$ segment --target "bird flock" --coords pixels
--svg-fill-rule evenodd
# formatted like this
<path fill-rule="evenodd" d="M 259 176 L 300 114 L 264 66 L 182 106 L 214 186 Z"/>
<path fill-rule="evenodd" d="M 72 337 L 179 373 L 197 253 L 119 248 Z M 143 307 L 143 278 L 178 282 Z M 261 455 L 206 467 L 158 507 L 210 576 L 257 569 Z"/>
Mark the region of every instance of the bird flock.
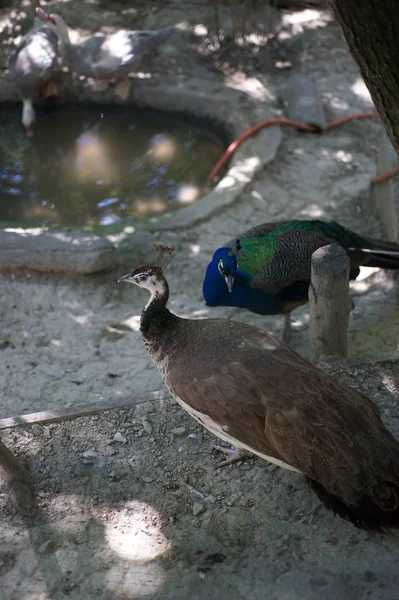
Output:
<path fill-rule="evenodd" d="M 59 57 L 73 73 L 94 79 L 117 83 L 137 69 L 139 64 L 144 57 L 153 53 L 161 44 L 165 43 L 174 31 L 174 27 L 151 31 L 137 31 L 121 30 L 109 35 L 97 34 L 75 45 L 71 41 L 67 25 L 61 15 L 44 12 L 37 0 L 32 0 L 35 16 L 33 25 L 17 47 L 12 52 L 8 58 L 7 66 L 15 87 L 23 102 L 22 123 L 28 137 L 33 137 L 36 118 L 34 99 L 39 95 L 46 97 L 58 94 L 58 87 L 52 79 L 57 69 Z"/>
<path fill-rule="evenodd" d="M 199 423 L 232 447 L 214 446 L 229 457 L 218 466 L 228 465 L 243 458 L 248 452 L 288 470 L 301 473 L 325 507 L 360 528 L 380 532 L 399 527 L 399 444 L 382 422 L 378 408 L 371 400 L 308 362 L 290 348 L 261 329 L 230 319 L 188 319 L 179 317 L 168 310 L 169 287 L 163 271 L 174 250 L 164 246 L 157 246 L 158 259 L 155 263 L 139 267 L 118 280 L 132 283 L 149 291 L 150 298 L 141 314 L 140 329 L 145 346 L 173 397 Z M 203 279 L 203 297 L 209 306 L 235 306 L 261 314 L 289 314 L 298 306 L 308 301 L 312 255 L 316 249 L 334 243 L 344 248 L 350 258 L 350 277 L 355 280 L 362 265 L 399 270 L 399 244 L 363 237 L 335 222 L 294 220 L 263 224 L 236 236 L 215 252 Z"/>

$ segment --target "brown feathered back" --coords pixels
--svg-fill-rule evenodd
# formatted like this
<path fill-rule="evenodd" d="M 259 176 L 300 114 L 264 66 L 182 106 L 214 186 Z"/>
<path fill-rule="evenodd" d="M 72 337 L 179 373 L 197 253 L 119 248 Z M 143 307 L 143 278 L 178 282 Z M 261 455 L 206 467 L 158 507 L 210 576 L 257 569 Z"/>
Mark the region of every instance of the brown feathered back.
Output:
<path fill-rule="evenodd" d="M 377 406 L 366 397 L 302 359 L 299 355 L 264 332 L 245 324 L 217 319 L 210 319 L 194 321 L 179 319 L 172 330 L 165 333 L 161 347 L 159 366 L 166 383 L 174 395 L 227 430 L 230 435 L 258 453 L 278 459 L 297 469 L 347 506 L 354 507 L 361 505 L 366 497 L 383 511 L 395 511 L 399 526 L 399 444 L 382 423 Z"/>

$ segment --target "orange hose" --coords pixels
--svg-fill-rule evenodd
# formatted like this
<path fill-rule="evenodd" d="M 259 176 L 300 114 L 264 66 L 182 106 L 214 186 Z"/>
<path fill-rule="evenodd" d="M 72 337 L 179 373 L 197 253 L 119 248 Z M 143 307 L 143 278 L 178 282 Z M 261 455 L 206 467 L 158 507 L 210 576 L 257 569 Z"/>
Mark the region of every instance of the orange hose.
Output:
<path fill-rule="evenodd" d="M 252 136 L 260 130 L 275 125 L 286 126 L 290 126 L 303 131 L 318 133 L 320 132 L 319 128 L 313 125 L 309 125 L 285 118 L 273 118 L 259 123 L 249 128 L 234 141 L 229 146 L 218 161 L 212 170 L 208 178 L 210 181 L 214 179 L 239 146 L 247 139 Z M 327 130 L 337 127 L 351 121 L 369 118 L 379 117 L 378 112 L 369 112 L 360 114 L 350 115 L 331 122 L 327 125 Z M 381 181 L 396 173 L 387 172 L 373 178 L 372 181 L 376 180 Z"/>
<path fill-rule="evenodd" d="M 382 181 L 386 180 L 399 173 L 399 166 L 395 168 L 384 172 L 371 178 L 371 182 L 374 183 L 378 183 Z"/>
<path fill-rule="evenodd" d="M 347 116 L 331 122 L 327 125 L 327 130 L 328 130 L 355 120 L 359 120 L 369 118 L 379 118 L 379 113 L 375 112 L 369 112 L 367 113 L 362 113 L 353 115 L 349 115 Z"/>

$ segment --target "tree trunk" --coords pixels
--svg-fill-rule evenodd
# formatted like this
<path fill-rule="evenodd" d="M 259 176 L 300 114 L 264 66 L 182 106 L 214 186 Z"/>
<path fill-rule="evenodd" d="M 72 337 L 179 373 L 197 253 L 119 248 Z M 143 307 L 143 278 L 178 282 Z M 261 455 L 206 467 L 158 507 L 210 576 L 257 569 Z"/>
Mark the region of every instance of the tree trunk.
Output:
<path fill-rule="evenodd" d="M 388 134 L 395 149 L 399 153 L 399 32 L 399 7 L 398 0 L 328 0 L 341 27 L 350 51 L 356 61 L 376 107 L 385 125 Z"/>

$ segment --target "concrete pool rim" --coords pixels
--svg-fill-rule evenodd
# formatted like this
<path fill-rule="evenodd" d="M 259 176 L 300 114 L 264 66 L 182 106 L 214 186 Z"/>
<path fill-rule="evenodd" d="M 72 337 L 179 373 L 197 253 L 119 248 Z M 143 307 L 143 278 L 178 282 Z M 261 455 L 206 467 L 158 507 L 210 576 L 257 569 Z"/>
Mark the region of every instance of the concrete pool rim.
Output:
<path fill-rule="evenodd" d="M 0 268 L 26 267 L 46 271 L 53 270 L 86 273 L 112 268 L 120 262 L 119 246 L 129 247 L 129 239 L 133 250 L 138 232 L 146 232 L 187 230 L 221 212 L 236 202 L 258 172 L 274 159 L 281 141 L 280 127 L 274 126 L 263 130 L 239 147 L 215 187 L 192 204 L 162 215 L 138 222 L 133 226 L 120 223 L 113 226 L 99 226 L 80 228 L 40 228 L 4 222 L 0 224 Z M 252 125 L 271 117 L 270 107 L 244 93 L 217 83 L 197 79 L 169 84 L 158 84 L 148 80 L 130 80 L 101 92 L 94 90 L 92 81 L 69 77 L 55 104 L 59 106 L 96 104 L 128 107 L 158 111 L 176 118 L 180 117 L 208 129 L 228 144 Z M 2 93 L 2 106 L 19 101 L 11 87 L 8 94 Z M 81 254 L 76 266 L 72 257 L 66 260 L 64 268 L 61 259 L 72 253 Z M 45 255 L 50 253 L 58 256 L 51 269 L 51 260 L 43 260 Z M 104 260 L 94 259 L 97 252 L 105 252 Z M 37 254 L 35 259 L 29 257 L 29 253 Z M 86 267 L 84 254 L 88 252 Z"/>

